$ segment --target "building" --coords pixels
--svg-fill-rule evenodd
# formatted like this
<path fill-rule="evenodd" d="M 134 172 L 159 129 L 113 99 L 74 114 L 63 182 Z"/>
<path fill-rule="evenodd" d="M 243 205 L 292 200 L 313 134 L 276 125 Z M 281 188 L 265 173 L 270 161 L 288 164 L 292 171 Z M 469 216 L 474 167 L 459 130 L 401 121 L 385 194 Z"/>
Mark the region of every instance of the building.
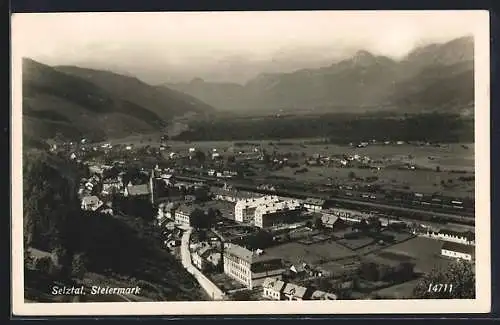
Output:
<path fill-rule="evenodd" d="M 311 198 L 306 198 L 308 199 L 304 200 L 303 205 L 308 211 L 313 212 L 318 212 L 322 210 L 325 206 L 325 200 L 321 199 Z"/>
<path fill-rule="evenodd" d="M 208 266 L 208 262 L 206 259 L 210 254 L 211 247 L 208 245 L 206 245 L 196 250 L 191 254 L 191 258 L 193 265 L 195 265 L 198 269 L 202 271 L 206 270 Z"/>
<path fill-rule="evenodd" d="M 124 196 L 127 197 L 134 197 L 149 198 L 150 196 L 150 188 L 149 184 L 144 184 L 134 185 L 130 183 L 125 187 Z"/>
<path fill-rule="evenodd" d="M 180 204 L 172 202 L 168 203 L 163 202 L 158 205 L 158 210 L 157 219 L 160 224 L 163 223 L 164 220 L 168 219 L 173 220 L 175 217 L 175 211 L 178 207 L 179 205 Z"/>
<path fill-rule="evenodd" d="M 262 285 L 263 287 L 263 297 L 268 299 L 277 300 L 282 300 L 283 296 L 283 288 L 284 290 L 286 284 L 283 281 L 272 278 L 266 278 Z"/>
<path fill-rule="evenodd" d="M 96 196 L 86 196 L 82 198 L 81 203 L 81 209 L 87 211 L 95 211 L 104 203 Z"/>
<path fill-rule="evenodd" d="M 217 188 L 215 187 L 210 190 L 215 200 L 225 201 L 233 203 L 239 202 L 237 201 L 241 200 L 254 199 L 259 198 L 264 196 L 257 193 L 229 189 Z"/>
<path fill-rule="evenodd" d="M 460 232 L 446 229 L 442 229 L 437 232 L 428 231 L 427 235 L 432 238 L 441 240 L 446 241 L 458 243 L 466 245 L 475 245 L 475 234 L 470 231 Z"/>
<path fill-rule="evenodd" d="M 245 285 L 247 288 L 252 289 L 262 285 L 266 278 L 270 278 L 281 279 L 283 272 L 285 272 L 283 261 L 279 258 L 268 256 L 258 254 L 238 245 L 232 244 L 226 244 L 223 255 L 224 273 L 239 282 Z"/>
<path fill-rule="evenodd" d="M 255 210 L 254 225 L 261 228 L 269 227 L 281 223 L 286 222 L 296 216 L 302 212 L 302 207 L 300 203 L 296 200 L 289 200 L 285 201 L 272 202 L 268 203 L 259 205 Z"/>
<path fill-rule="evenodd" d="M 207 262 L 210 266 L 215 268 L 219 266 L 222 260 L 222 254 L 219 252 L 212 250 L 205 256 Z"/>
<path fill-rule="evenodd" d="M 359 211 L 344 209 L 336 208 L 332 208 L 334 209 L 323 210 L 323 215 L 337 216 L 338 217 L 342 220 L 351 223 L 359 223 L 363 220 L 365 220 L 371 217 L 371 214 L 365 213 Z"/>
<path fill-rule="evenodd" d="M 341 221 L 341 220 L 338 216 L 325 214 L 323 216 L 322 214 L 321 220 L 324 227 L 327 228 L 335 229 L 337 224 L 338 225 Z"/>
<path fill-rule="evenodd" d="M 475 255 L 475 246 L 467 245 L 454 242 L 444 242 L 441 251 L 441 255 L 444 256 L 457 259 L 461 259 L 469 261 L 473 260 Z"/>
<path fill-rule="evenodd" d="M 293 300 L 298 301 L 305 300 L 309 297 L 308 296 L 310 290 L 308 288 L 304 287 L 291 283 L 287 283 L 284 289 L 283 290 L 283 294 L 285 298 L 285 300 Z"/>
<path fill-rule="evenodd" d="M 261 205 L 280 201 L 278 197 L 273 195 L 274 196 L 265 196 L 258 198 L 253 198 L 241 200 L 237 201 L 235 207 L 235 219 L 237 222 L 248 223 L 255 223 L 255 211 L 257 207 Z"/>
<path fill-rule="evenodd" d="M 302 264 L 297 264 L 290 266 L 289 270 L 295 275 L 302 275 L 306 274 L 306 273 L 309 268 L 309 266 L 305 263 L 300 263 Z"/>
<path fill-rule="evenodd" d="M 104 180 L 102 186 L 102 193 L 105 194 L 110 194 L 114 192 L 120 192 L 123 188 L 123 184 L 117 179 L 106 179 L 108 180 Z"/>
<path fill-rule="evenodd" d="M 175 215 L 174 220 L 175 224 L 183 226 L 191 226 L 192 222 L 192 214 L 196 208 L 192 205 L 180 205 L 175 211 Z"/>
<path fill-rule="evenodd" d="M 332 293 L 328 293 L 320 290 L 317 290 L 313 292 L 311 296 L 311 300 L 337 300 L 337 296 L 336 295 Z"/>

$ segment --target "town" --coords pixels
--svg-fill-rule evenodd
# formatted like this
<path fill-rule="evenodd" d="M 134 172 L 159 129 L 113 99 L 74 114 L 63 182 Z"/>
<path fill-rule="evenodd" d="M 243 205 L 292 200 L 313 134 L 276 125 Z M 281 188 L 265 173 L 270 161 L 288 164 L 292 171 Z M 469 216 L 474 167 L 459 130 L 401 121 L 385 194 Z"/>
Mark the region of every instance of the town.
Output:
<path fill-rule="evenodd" d="M 377 181 L 376 171 L 389 168 L 408 172 L 428 168 L 417 164 L 392 161 L 342 153 L 332 156 L 316 153 L 305 155 L 283 151 L 283 142 L 272 151 L 254 144 L 237 144 L 229 148 L 199 148 L 195 144 L 185 143 L 175 150 L 166 136 L 162 136 L 159 141 L 145 140 L 138 144 L 93 143 L 86 138 L 76 142 L 53 143 L 48 151 L 83 164 L 88 168 L 89 176 L 80 180 L 81 209 L 112 215 L 147 215 L 161 234 L 165 251 L 169 250 L 195 278 L 210 298 L 216 300 L 325 300 L 348 299 L 409 298 L 412 289 L 420 278 L 437 266 L 445 266 L 457 259 L 475 262 L 474 201 L 465 197 L 447 196 L 381 186 Z M 346 181 L 326 177 L 314 186 L 289 178 L 268 176 L 267 172 L 283 170 L 294 168 L 294 176 L 299 176 L 318 166 L 333 170 L 346 170 Z M 364 148 L 368 146 L 399 146 L 403 144 L 373 141 L 350 144 L 349 148 Z M 364 170 L 375 172 L 366 177 L 358 176 Z M 420 143 L 413 146 L 427 146 L 431 144 Z"/>

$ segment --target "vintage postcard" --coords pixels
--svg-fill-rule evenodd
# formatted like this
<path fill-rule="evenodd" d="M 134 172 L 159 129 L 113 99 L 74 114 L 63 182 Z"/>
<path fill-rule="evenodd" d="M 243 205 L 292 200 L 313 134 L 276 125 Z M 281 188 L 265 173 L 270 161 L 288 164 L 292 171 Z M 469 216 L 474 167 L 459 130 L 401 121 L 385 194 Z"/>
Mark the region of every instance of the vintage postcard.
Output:
<path fill-rule="evenodd" d="M 12 298 L 14 315 L 124 315 L 488 313 L 491 295 L 490 252 L 489 15 L 487 11 L 277 11 L 271 12 L 45 13 L 12 15 Z"/>

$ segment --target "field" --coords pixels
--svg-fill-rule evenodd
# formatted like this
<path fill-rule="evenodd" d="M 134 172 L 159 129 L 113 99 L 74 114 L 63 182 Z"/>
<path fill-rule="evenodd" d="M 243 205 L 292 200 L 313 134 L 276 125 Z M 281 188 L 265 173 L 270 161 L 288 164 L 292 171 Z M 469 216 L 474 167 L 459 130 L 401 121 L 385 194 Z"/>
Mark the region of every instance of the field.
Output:
<path fill-rule="evenodd" d="M 415 270 L 418 272 L 422 272 L 426 273 L 431 271 L 435 267 L 446 267 L 450 262 L 450 260 L 440 257 L 440 250 L 443 242 L 437 240 L 420 237 L 416 237 L 409 240 L 392 246 L 367 256 L 377 260 L 392 264 L 405 261 L 413 261 L 415 264 Z"/>
<path fill-rule="evenodd" d="M 336 241 L 338 243 L 354 251 L 359 256 L 368 254 L 372 252 L 377 250 L 384 249 L 384 246 L 380 245 L 370 236 L 365 235 L 358 238 L 348 239 L 343 238 Z M 385 235 L 390 235 L 394 236 L 394 242 L 397 243 L 392 246 L 394 246 L 411 238 L 413 235 L 406 233 L 401 233 L 389 231 L 386 230 L 381 233 Z M 341 238 L 348 231 L 335 232 L 335 237 Z"/>
<path fill-rule="evenodd" d="M 342 182 L 349 182 L 349 175 L 352 171 L 359 177 L 365 178 L 372 176 L 378 177 L 377 184 L 393 188 L 401 188 L 408 187 L 417 192 L 430 193 L 439 192 L 446 196 L 473 197 L 474 193 L 474 181 L 459 181 L 459 176 L 468 177 L 474 175 L 474 145 L 448 144 L 441 147 L 404 145 L 377 145 L 359 148 L 329 144 L 304 144 L 312 140 L 296 140 L 270 141 L 266 140 L 247 142 L 232 142 L 228 141 L 185 143 L 181 142 L 171 142 L 171 151 L 187 153 L 188 149 L 193 147 L 206 151 L 216 149 L 223 155 L 236 153 L 240 151 L 249 152 L 260 146 L 268 152 L 275 152 L 283 154 L 289 153 L 293 156 L 288 161 L 303 164 L 305 159 L 303 152 L 307 157 L 317 153 L 326 156 L 332 156 L 345 154 L 352 155 L 368 156 L 374 160 L 384 160 L 386 164 L 410 163 L 426 169 L 408 170 L 401 170 L 391 168 L 376 170 L 353 168 L 341 168 L 321 166 L 308 166 L 308 172 L 295 174 L 295 169 L 287 167 L 267 173 L 261 173 L 260 180 L 264 181 L 273 177 L 277 177 L 294 180 L 300 182 L 322 184 L 326 182 L 328 178 Z M 458 174 L 449 172 L 453 170 L 466 172 Z M 435 171 L 438 165 L 441 170 L 440 172 Z M 411 158 L 407 157 L 411 152 Z"/>
<path fill-rule="evenodd" d="M 412 293 L 419 280 L 420 279 L 416 279 L 400 284 L 399 284 L 386 288 L 376 291 L 375 293 L 382 297 L 386 298 L 395 299 L 407 299 L 412 297 Z"/>
<path fill-rule="evenodd" d="M 314 265 L 322 264 L 333 260 L 340 259 L 355 255 L 352 251 L 334 242 L 325 242 L 308 245 L 304 245 L 299 243 L 288 243 L 270 248 L 266 250 L 266 254 L 282 258 L 290 263 L 298 263 L 305 262 Z"/>
<path fill-rule="evenodd" d="M 374 241 L 374 239 L 368 236 L 362 236 L 358 238 L 348 239 L 341 239 L 337 240 L 337 243 L 347 247 L 352 250 L 357 250 L 367 246 L 370 245 L 371 247 L 376 246 L 376 244 L 372 244 Z"/>
<path fill-rule="evenodd" d="M 424 193 L 440 193 L 445 196 L 474 197 L 474 180 L 464 181 L 458 178 L 474 176 L 474 144 L 443 144 L 439 146 L 421 146 L 405 144 L 399 145 L 394 144 L 388 145 L 378 144 L 360 148 L 326 143 L 322 143 L 323 139 L 284 139 L 282 140 L 222 141 L 200 141 L 196 142 L 168 141 L 170 148 L 165 151 L 165 156 L 171 151 L 187 155 L 189 148 L 196 148 L 205 152 L 215 149 L 223 156 L 234 155 L 241 151 L 247 153 L 251 152 L 256 148 L 261 148 L 270 153 L 286 154 L 290 155 L 289 162 L 296 162 L 303 167 L 306 159 L 314 154 L 325 156 L 358 155 L 362 157 L 367 156 L 374 160 L 381 160 L 385 166 L 410 163 L 422 169 L 410 170 L 404 170 L 392 168 L 383 168 L 379 170 L 374 170 L 355 168 L 343 168 L 320 166 L 308 166 L 308 172 L 295 174 L 295 169 L 287 167 L 280 170 L 259 172 L 254 181 L 266 182 L 273 178 L 277 179 L 281 178 L 293 180 L 303 183 L 323 184 L 330 179 L 345 183 L 350 181 L 349 174 L 354 172 L 356 176 L 363 178 L 377 176 L 378 180 L 374 183 L 391 188 L 405 188 Z M 152 135 L 132 136 L 123 139 L 108 141 L 112 144 L 132 144 L 136 146 L 159 146 L 161 133 Z M 451 173 L 451 171 L 460 171 L 463 173 Z M 440 172 L 435 170 L 439 166 Z"/>

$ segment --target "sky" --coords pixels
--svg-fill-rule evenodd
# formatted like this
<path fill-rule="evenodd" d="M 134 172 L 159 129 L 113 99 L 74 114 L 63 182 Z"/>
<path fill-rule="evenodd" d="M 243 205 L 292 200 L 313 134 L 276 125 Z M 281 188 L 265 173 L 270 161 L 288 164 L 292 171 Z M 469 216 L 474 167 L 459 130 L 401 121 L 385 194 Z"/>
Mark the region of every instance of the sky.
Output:
<path fill-rule="evenodd" d="M 376 11 L 274 11 L 270 12 L 114 13 L 65 13 L 15 14 L 12 19 L 12 38 L 22 55 L 50 65 L 76 65 L 111 70 L 135 75 L 147 82 L 154 83 L 186 81 L 196 77 L 217 81 L 230 81 L 243 82 L 263 72 L 278 72 L 297 69 L 323 66 L 361 49 L 398 59 L 404 56 L 415 47 L 425 43 L 444 42 L 457 37 L 475 34 L 477 12 L 455 11 L 422 11 L 418 12 Z"/>

